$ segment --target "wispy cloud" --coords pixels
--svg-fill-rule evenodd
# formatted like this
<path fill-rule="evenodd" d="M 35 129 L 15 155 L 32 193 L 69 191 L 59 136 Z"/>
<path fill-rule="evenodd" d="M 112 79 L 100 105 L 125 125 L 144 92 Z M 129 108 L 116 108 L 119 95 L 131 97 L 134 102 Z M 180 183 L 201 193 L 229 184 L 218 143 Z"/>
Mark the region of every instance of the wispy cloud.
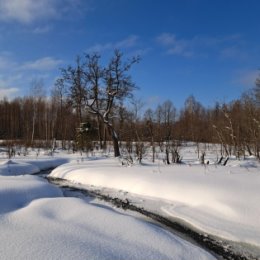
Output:
<path fill-rule="evenodd" d="M 120 41 L 115 44 L 116 48 L 130 48 L 135 46 L 138 40 L 138 36 L 134 35 L 130 35 L 130 36 L 126 38 L 121 41 Z"/>
<path fill-rule="evenodd" d="M 236 84 L 238 84 L 243 86 L 246 88 L 251 88 L 255 86 L 255 82 L 256 80 L 259 76 L 259 70 L 255 69 L 251 69 L 253 70 L 238 70 L 234 72 L 233 77 L 234 78 L 232 82 Z"/>
<path fill-rule="evenodd" d="M 19 89 L 17 88 L 2 88 L 0 84 L 0 98 L 2 99 L 4 97 L 8 98 L 12 98 L 16 96 L 19 91 Z"/>
<path fill-rule="evenodd" d="M 75 1 L 69 0 L 0 0 L 0 19 L 3 21 L 13 21 L 21 23 L 28 24 L 38 20 L 47 19 L 59 18 L 65 14 L 74 10 L 81 10 L 82 5 L 83 1 L 81 0 L 73 0 Z"/>
<path fill-rule="evenodd" d="M 191 49 L 191 45 L 189 41 L 182 39 L 177 39 L 176 34 L 164 33 L 160 35 L 156 39 L 158 43 L 167 48 L 167 53 L 170 54 L 183 56 L 185 57 L 189 57 L 193 56 L 193 52 Z"/>
<path fill-rule="evenodd" d="M 142 48 L 139 48 L 135 49 L 132 51 L 128 53 L 128 56 L 132 57 L 133 56 L 138 56 L 143 57 L 145 56 L 153 50 L 153 48 L 149 47 L 144 48 L 146 47 Z"/>
<path fill-rule="evenodd" d="M 229 34 L 231 35 L 213 36 L 209 36 L 197 35 L 193 37 L 190 41 L 195 45 L 200 46 L 212 48 L 218 47 L 224 44 L 232 44 L 243 41 L 242 40 L 242 35 L 238 34 Z"/>
<path fill-rule="evenodd" d="M 216 36 L 214 37 L 197 35 L 189 39 L 185 39 L 179 38 L 174 34 L 170 33 L 163 33 L 156 38 L 157 43 L 162 46 L 166 49 L 166 53 L 170 55 L 177 55 L 185 57 L 207 57 L 211 53 L 218 55 L 223 58 L 230 58 L 246 56 L 240 47 L 240 43 L 242 42 L 242 36 L 238 34 L 235 34 L 223 36 Z"/>
<path fill-rule="evenodd" d="M 157 37 L 157 41 L 163 45 L 166 46 L 170 46 L 175 44 L 176 42 L 176 38 L 175 34 L 165 33 L 162 34 Z"/>
<path fill-rule="evenodd" d="M 35 20 L 36 19 L 38 19 L 55 16 L 56 12 L 55 5 L 50 2 L 52 1 L 44 0 L 40 1 L 28 0 L 1 0 L 0 3 L 0 14 L 1 20 L 10 21 L 16 21 L 24 23 L 29 23 Z"/>
<path fill-rule="evenodd" d="M 63 60 L 52 57 L 44 57 L 34 60 L 23 62 L 19 62 L 14 59 L 14 55 L 11 54 L 11 53 L 4 52 L 0 53 L 0 69 L 3 71 L 33 71 L 31 70 L 38 71 L 48 71 L 52 70 L 56 68 L 61 64 L 63 63 Z"/>
<path fill-rule="evenodd" d="M 17 67 L 17 63 L 16 62 L 12 60 L 11 55 L 7 53 L 4 53 L 0 54 L 0 70 L 6 70 L 8 68 L 12 68 Z"/>
<path fill-rule="evenodd" d="M 138 39 L 139 39 L 138 36 L 134 35 L 131 35 L 126 38 L 120 41 L 116 42 L 111 42 L 100 44 L 96 44 L 93 46 L 89 47 L 86 51 L 87 52 L 102 52 L 115 49 L 127 49 L 136 46 Z"/>
<path fill-rule="evenodd" d="M 35 78 L 40 78 L 50 82 L 52 81 L 54 76 L 52 72 L 60 66 L 63 62 L 62 60 L 51 57 L 45 57 L 34 60 L 23 62 L 19 62 L 14 59 L 14 55 L 7 53 L 0 53 L 0 97 L 6 96 L 10 98 L 20 93 L 18 92 L 24 88 L 29 86 L 32 79 Z"/>
<path fill-rule="evenodd" d="M 234 45 L 222 49 L 221 51 L 220 49 L 220 57 L 223 59 L 234 59 L 243 61 L 244 60 L 248 59 L 248 53 L 241 51 L 240 46 L 236 45 Z"/>
<path fill-rule="evenodd" d="M 59 59 L 57 59 L 50 57 L 43 57 L 45 58 L 36 59 L 38 60 L 26 62 L 18 67 L 19 70 L 32 70 L 45 71 L 52 70 L 58 67 L 63 61 Z"/>
<path fill-rule="evenodd" d="M 50 32 L 52 30 L 51 26 L 39 26 L 35 28 L 34 28 L 32 32 L 35 34 L 44 34 Z"/>

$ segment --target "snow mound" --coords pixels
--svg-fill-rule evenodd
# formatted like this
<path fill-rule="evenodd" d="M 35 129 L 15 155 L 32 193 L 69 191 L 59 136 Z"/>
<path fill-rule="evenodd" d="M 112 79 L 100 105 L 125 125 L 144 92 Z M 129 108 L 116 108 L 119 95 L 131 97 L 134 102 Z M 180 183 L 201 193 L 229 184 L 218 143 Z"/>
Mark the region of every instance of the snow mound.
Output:
<path fill-rule="evenodd" d="M 56 167 L 69 162 L 69 159 L 65 158 L 40 158 L 36 159 L 26 159 L 25 162 L 36 166 L 41 170 L 52 169 Z"/>
<path fill-rule="evenodd" d="M 192 259 L 210 260 L 215 258 L 203 250 L 177 237 L 171 233 L 155 225 L 145 221 L 116 211 L 112 208 L 99 204 L 95 201 L 86 202 L 78 198 L 72 198 L 62 197 L 62 191 L 39 177 L 30 175 L 22 176 L 0 176 L 0 245 L 1 259 L 80 259 L 166 259 Z"/>
<path fill-rule="evenodd" d="M 34 165 L 24 162 L 17 162 L 10 160 L 5 160 L 0 163 L 0 175 L 5 176 L 21 175 L 28 174 L 33 174 L 38 172 L 41 170 L 35 165 Z"/>
<path fill-rule="evenodd" d="M 51 199 L 41 199 L 35 200 L 26 207 L 5 216 L 0 222 L 1 231 L 0 236 L 1 243 L 0 246 L 1 256 L 6 259 L 105 259 L 173 259 L 208 260 L 216 258 L 199 248 L 181 239 L 176 237 L 171 233 L 152 224 L 117 212 L 102 205 L 91 205 L 77 198 L 53 198 Z"/>
<path fill-rule="evenodd" d="M 48 182 L 39 177 L 35 176 L 27 175 L 22 176 L 0 176 L 0 214 L 6 213 L 11 211 L 16 210 L 25 206 L 35 199 L 39 198 L 48 197 L 48 198 L 53 197 L 62 196 L 62 192 L 54 186 L 48 184 Z"/>
<path fill-rule="evenodd" d="M 4 160 L 0 161 L 0 176 L 12 176 L 28 174 L 34 174 L 39 172 L 42 170 L 52 169 L 63 164 L 68 162 L 69 160 L 70 159 L 62 158 L 43 158 L 39 159 L 26 159 Z"/>
<path fill-rule="evenodd" d="M 236 161 L 230 166 L 204 165 L 172 165 L 168 167 L 166 165 L 148 164 L 144 166 L 137 165 L 130 167 L 125 167 L 119 166 L 117 161 L 110 159 L 105 160 L 85 162 L 80 164 L 73 163 L 65 164 L 53 170 L 49 176 L 66 179 L 72 182 L 101 188 L 109 188 L 119 191 L 123 191 L 140 196 L 145 196 L 156 201 L 165 200 L 168 204 L 154 210 L 165 215 L 181 219 L 199 229 L 217 236 L 236 241 L 255 245 L 260 247 L 260 223 L 259 219 L 260 211 L 260 206 L 259 202 L 260 194 L 260 166 L 258 162 L 250 161 L 250 163 L 239 163 L 235 166 Z"/>

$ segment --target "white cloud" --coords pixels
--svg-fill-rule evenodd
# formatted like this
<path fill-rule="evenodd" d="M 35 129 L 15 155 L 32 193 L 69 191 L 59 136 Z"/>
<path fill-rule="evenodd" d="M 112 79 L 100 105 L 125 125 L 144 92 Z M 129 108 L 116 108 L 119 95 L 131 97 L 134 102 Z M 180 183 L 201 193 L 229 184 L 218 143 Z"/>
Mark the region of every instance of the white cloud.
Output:
<path fill-rule="evenodd" d="M 188 49 L 187 44 L 185 41 L 178 41 L 175 45 L 170 48 L 169 48 L 168 52 L 169 54 L 180 55 L 186 57 L 192 57 L 194 55 L 192 51 Z"/>
<path fill-rule="evenodd" d="M 123 40 L 116 43 L 115 46 L 117 48 L 130 48 L 135 46 L 137 42 L 138 38 L 139 37 L 135 35 L 131 35 L 125 39 L 123 39 Z"/>
<path fill-rule="evenodd" d="M 3 97 L 10 98 L 11 98 L 17 95 L 19 91 L 20 90 L 16 87 L 12 87 L 13 80 L 15 81 L 14 77 L 11 81 L 11 78 L 7 77 L 5 77 L 0 74 L 0 99 L 5 98 Z"/>
<path fill-rule="evenodd" d="M 0 54 L 0 70 L 4 70 L 9 68 L 13 68 L 17 66 L 17 65 L 11 58 L 8 54 Z"/>
<path fill-rule="evenodd" d="M 60 59 L 58 59 L 51 57 L 45 57 L 41 58 L 31 61 L 21 62 L 15 61 L 12 54 L 8 53 L 0 53 L 0 68 L 2 72 L 4 71 L 8 72 L 9 71 L 17 72 L 26 71 L 33 71 L 31 70 L 38 71 L 50 71 L 57 68 L 57 67 L 64 62 Z"/>
<path fill-rule="evenodd" d="M 34 61 L 30 61 L 23 64 L 17 69 L 22 70 L 34 70 L 43 71 L 47 71 L 55 69 L 59 65 L 62 63 L 62 60 L 51 58 L 53 57 L 43 57 L 45 58 L 41 58 Z"/>
<path fill-rule="evenodd" d="M 38 34 L 42 34 L 50 32 L 52 29 L 50 26 L 41 26 L 43 27 L 40 26 L 38 27 L 37 27 L 33 29 L 33 33 Z"/>
<path fill-rule="evenodd" d="M 56 15 L 55 5 L 53 3 L 56 1 L 51 2 L 53 1 L 45 0 L 38 1 L 32 0 L 1 0 L 0 3 L 0 16 L 2 20 L 12 20 L 24 23 L 29 23 L 34 21 L 34 20 L 43 18 L 48 17 L 52 17 Z"/>
<path fill-rule="evenodd" d="M 259 78 L 259 70 L 255 69 L 251 70 L 239 70 L 234 73 L 234 79 L 233 81 L 235 84 L 239 84 L 247 88 L 251 88 L 255 86 L 255 82 L 257 78 L 258 76 Z"/>
<path fill-rule="evenodd" d="M 125 49 L 130 48 L 136 46 L 138 40 L 138 36 L 134 35 L 131 35 L 126 38 L 120 41 L 116 42 L 110 42 L 102 44 L 96 44 L 93 46 L 87 49 L 87 52 L 101 52 L 116 49 Z"/>
<path fill-rule="evenodd" d="M 0 99 L 4 98 L 5 97 L 10 99 L 11 98 L 15 97 L 16 95 L 19 91 L 19 89 L 17 88 L 1 88 L 0 86 Z"/>
<path fill-rule="evenodd" d="M 27 24 L 31 23 L 37 20 L 59 18 L 63 15 L 69 12 L 76 10 L 81 11 L 82 9 L 82 3 L 85 2 L 81 0 L 77 0 L 71 1 L 73 0 L 0 0 L 0 19 L 4 21 L 14 21 Z"/>
<path fill-rule="evenodd" d="M 222 49 L 221 51 L 220 49 L 220 57 L 224 59 L 234 59 L 243 61 L 247 59 L 248 58 L 248 54 L 240 49 L 239 46 L 235 45 L 234 45 Z"/>
<path fill-rule="evenodd" d="M 173 34 L 168 33 L 164 33 L 162 34 L 157 37 L 157 41 L 161 44 L 165 46 L 170 46 L 175 44 L 176 42 L 176 36 Z"/>
<path fill-rule="evenodd" d="M 157 37 L 157 42 L 167 48 L 167 53 L 169 54 L 178 55 L 186 57 L 190 57 L 193 56 L 193 51 L 191 50 L 191 46 L 189 41 L 181 39 L 177 39 L 176 34 L 164 33 Z"/>
<path fill-rule="evenodd" d="M 222 36 L 207 37 L 199 35 L 197 35 L 189 39 L 182 39 L 178 38 L 175 34 L 169 33 L 163 33 L 157 37 L 156 40 L 159 44 L 165 48 L 167 54 L 183 56 L 184 57 L 190 57 L 194 56 L 207 57 L 209 53 L 215 53 L 221 57 L 230 58 L 236 57 L 244 55 L 241 50 L 240 45 L 242 41 L 241 35 L 237 34 Z"/>
<path fill-rule="evenodd" d="M 95 52 L 99 53 L 100 52 L 112 49 L 113 47 L 112 43 L 107 43 L 105 44 L 96 44 L 90 47 L 85 51 L 87 52 L 91 52 L 89 53 Z"/>
<path fill-rule="evenodd" d="M 51 85 L 55 76 L 55 75 L 58 70 L 58 66 L 64 61 L 50 57 L 45 57 L 30 61 L 23 62 L 19 62 L 14 59 L 15 56 L 10 53 L 5 53 L 1 52 L 0 55 L 0 98 L 5 96 L 9 98 L 20 95 L 26 95 L 26 90 L 30 85 L 32 79 L 43 79 L 47 84 Z"/>

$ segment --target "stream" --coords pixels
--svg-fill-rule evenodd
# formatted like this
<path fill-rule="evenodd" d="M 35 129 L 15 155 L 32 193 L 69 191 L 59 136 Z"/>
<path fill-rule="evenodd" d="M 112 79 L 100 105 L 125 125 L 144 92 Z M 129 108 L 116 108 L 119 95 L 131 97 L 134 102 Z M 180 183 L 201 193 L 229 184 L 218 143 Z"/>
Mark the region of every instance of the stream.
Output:
<path fill-rule="evenodd" d="M 151 221 L 156 224 L 170 231 L 176 235 L 202 248 L 207 251 L 213 255 L 218 259 L 237 260 L 256 260 L 260 258 L 253 256 L 249 250 L 244 248 L 239 243 L 235 243 L 230 241 L 224 241 L 224 240 L 199 231 L 187 226 L 183 223 L 181 223 L 177 220 L 163 216 L 136 205 L 127 199 L 122 199 L 108 195 L 103 193 L 99 190 L 89 190 L 84 187 L 76 187 L 76 185 L 66 180 L 57 178 L 47 177 L 51 170 L 45 170 L 47 171 L 42 171 L 37 175 L 47 179 L 50 183 L 55 185 L 61 188 L 65 197 L 79 197 L 79 192 L 81 198 L 97 198 L 98 200 L 106 202 L 115 207 L 120 208 L 124 210 L 133 212 L 137 212 L 146 217 Z"/>

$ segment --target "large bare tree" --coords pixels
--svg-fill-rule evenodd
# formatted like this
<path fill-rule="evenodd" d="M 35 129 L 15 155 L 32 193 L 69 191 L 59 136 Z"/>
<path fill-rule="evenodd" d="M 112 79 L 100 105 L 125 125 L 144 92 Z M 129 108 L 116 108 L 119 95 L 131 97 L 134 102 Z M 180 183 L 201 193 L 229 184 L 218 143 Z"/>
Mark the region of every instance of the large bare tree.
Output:
<path fill-rule="evenodd" d="M 120 156 L 119 143 L 119 138 L 114 123 L 114 118 L 117 105 L 127 98 L 132 96 L 133 92 L 136 87 L 128 73 L 133 64 L 139 62 L 139 57 L 134 57 L 127 61 L 123 61 L 123 54 L 119 51 L 115 49 L 114 55 L 106 67 L 103 68 L 98 62 L 100 58 L 95 54 L 91 56 L 87 56 L 88 62 L 88 69 L 87 73 L 90 84 L 87 93 L 86 105 L 89 111 L 97 116 L 104 124 L 107 128 L 112 138 L 115 158 L 116 157 Z"/>
<path fill-rule="evenodd" d="M 83 63 L 79 57 L 77 58 L 75 67 L 70 66 L 66 69 L 62 69 L 62 77 L 63 83 L 68 85 L 71 100 L 75 107 L 79 118 L 79 123 L 82 123 L 82 109 L 86 110 L 91 114 L 96 117 L 97 121 L 100 144 L 102 144 L 101 122 L 103 125 L 103 129 L 107 129 L 111 136 L 113 142 L 115 158 L 116 157 L 120 156 L 119 143 L 119 138 L 115 126 L 114 119 L 116 115 L 117 106 L 127 98 L 132 96 L 133 91 L 136 87 L 129 74 L 129 71 L 133 64 L 139 62 L 139 57 L 134 57 L 129 60 L 123 61 L 123 55 L 120 51 L 115 50 L 114 54 L 107 66 L 101 65 L 100 59 L 100 55 L 95 53 L 90 55 L 85 55 Z"/>

